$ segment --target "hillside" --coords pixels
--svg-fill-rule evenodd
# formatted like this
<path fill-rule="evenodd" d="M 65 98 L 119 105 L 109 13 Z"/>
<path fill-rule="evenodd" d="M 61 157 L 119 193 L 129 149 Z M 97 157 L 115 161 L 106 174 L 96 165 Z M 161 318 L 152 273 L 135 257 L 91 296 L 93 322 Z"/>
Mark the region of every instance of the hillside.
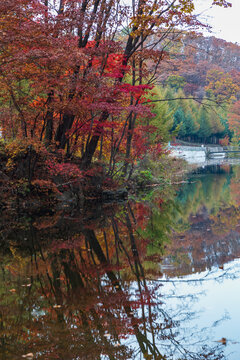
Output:
<path fill-rule="evenodd" d="M 161 98 L 168 101 L 168 108 L 164 109 L 165 113 L 169 114 L 170 119 L 169 124 L 169 130 L 173 137 L 176 136 L 180 139 L 188 141 L 203 143 L 221 143 L 226 145 L 230 142 L 234 145 L 238 145 L 240 136 L 240 46 L 228 42 L 214 37 L 206 37 L 194 35 L 189 33 L 179 34 L 174 33 L 172 37 L 171 47 L 169 47 L 167 41 L 162 48 L 162 54 L 163 58 L 162 65 L 157 73 L 158 81 L 158 94 L 161 94 Z M 156 112 L 160 116 L 163 109 L 159 104 Z"/>
<path fill-rule="evenodd" d="M 174 59 L 173 65 L 163 78 L 165 84 L 166 83 L 168 76 L 177 75 L 183 77 L 185 81 L 184 90 L 186 94 L 196 95 L 202 97 L 206 94 L 208 87 L 212 88 L 214 84 L 210 84 L 214 74 L 215 83 L 217 81 L 226 82 L 225 88 L 227 85 L 231 88 L 232 85 L 236 85 L 239 89 L 234 89 L 233 93 L 238 99 L 239 95 L 238 95 L 240 84 L 240 47 L 236 44 L 230 43 L 224 40 L 213 37 L 207 37 L 192 35 L 184 35 L 181 40 L 181 43 L 177 50 L 172 53 L 169 57 Z M 221 88 L 218 93 L 223 93 L 223 95 L 228 95 L 225 89 Z M 231 93 L 232 89 L 228 89 Z"/>

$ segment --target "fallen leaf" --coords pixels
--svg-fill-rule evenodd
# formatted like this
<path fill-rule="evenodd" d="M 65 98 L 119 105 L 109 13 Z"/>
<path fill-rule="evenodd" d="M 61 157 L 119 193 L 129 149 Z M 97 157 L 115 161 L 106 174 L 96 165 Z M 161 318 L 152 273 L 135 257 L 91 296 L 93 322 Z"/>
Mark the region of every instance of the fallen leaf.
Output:
<path fill-rule="evenodd" d="M 10 292 L 15 293 L 16 291 L 16 289 L 13 289 L 9 290 Z"/>
<path fill-rule="evenodd" d="M 227 339 L 223 337 L 222 339 L 216 341 L 223 344 L 224 345 L 228 344 L 227 343 Z"/>
<path fill-rule="evenodd" d="M 21 356 L 24 358 L 31 359 L 32 359 L 34 355 L 32 354 L 34 353 L 29 353 Z"/>

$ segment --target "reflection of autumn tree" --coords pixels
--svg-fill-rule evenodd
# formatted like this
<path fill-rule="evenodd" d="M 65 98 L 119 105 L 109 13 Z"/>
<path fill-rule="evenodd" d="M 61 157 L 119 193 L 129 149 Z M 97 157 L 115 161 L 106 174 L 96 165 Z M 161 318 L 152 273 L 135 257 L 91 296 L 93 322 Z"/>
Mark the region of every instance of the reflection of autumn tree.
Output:
<path fill-rule="evenodd" d="M 118 210 L 109 211 L 108 216 L 93 220 L 90 215 L 87 222 L 79 222 L 59 223 L 52 234 L 52 228 L 40 226 L 39 219 L 37 224 L 41 229 L 41 233 L 37 231 L 35 226 L 30 221 L 27 231 L 20 231 L 13 242 L 13 232 L 5 240 L 6 247 L 1 256 L 5 258 L 2 269 L 0 290 L 2 299 L 0 308 L 1 320 L 1 354 L 5 360 L 32 352 L 37 359 L 137 359 L 143 356 L 147 359 L 165 359 L 168 350 L 164 350 L 164 343 L 171 347 L 172 352 L 176 351 L 182 359 L 192 358 L 193 354 L 177 341 L 177 336 L 180 324 L 163 309 L 160 287 L 147 282 L 148 272 L 144 265 L 148 257 L 149 240 L 143 235 L 139 236 L 139 227 L 138 220 L 140 216 L 138 204 L 138 215 L 135 217 L 135 204 L 126 204 Z M 194 354 L 194 359 L 203 359 L 206 354 L 204 350 L 203 353 Z M 26 245 L 19 246 L 21 235 L 25 239 Z M 51 241 L 46 241 L 47 235 L 55 234 Z M 221 359 L 213 354 L 207 359 Z M 147 227 L 150 220 L 146 219 Z"/>
<path fill-rule="evenodd" d="M 180 190 L 177 202 L 181 203 L 181 213 L 177 221 L 183 226 L 175 229 L 179 231 L 173 232 L 171 244 L 168 247 L 166 262 L 170 262 L 175 267 L 167 272 L 170 275 L 188 274 L 192 272 L 203 271 L 217 265 L 221 267 L 225 263 L 234 259 L 239 256 L 240 252 L 239 241 L 239 229 L 240 215 L 238 203 L 239 185 L 239 171 L 237 167 L 230 168 L 225 166 L 224 172 L 218 175 L 210 174 L 191 178 L 191 183 L 186 185 Z M 183 224 L 188 224 L 188 228 L 184 228 Z"/>
<path fill-rule="evenodd" d="M 174 201 L 174 194 L 172 191 L 168 191 L 167 195 L 164 196 L 168 198 L 164 202 L 161 197 L 160 199 L 157 191 L 151 195 L 151 201 L 146 201 L 145 206 L 148 210 L 148 212 L 144 211 L 145 217 L 144 216 L 145 222 L 143 227 L 141 223 L 137 222 L 138 227 L 137 229 L 138 233 L 145 239 L 149 239 L 150 241 L 147 248 L 147 257 L 144 263 L 144 266 L 148 273 L 149 277 L 151 273 L 152 278 L 155 278 L 157 276 L 162 276 L 161 270 L 159 264 L 165 251 L 166 244 L 169 242 L 169 237 L 172 229 L 176 227 L 176 222 L 175 220 L 179 212 L 179 210 Z M 143 202 L 139 202 L 141 203 L 137 203 L 137 209 L 144 206 Z"/>
<path fill-rule="evenodd" d="M 191 177 L 190 178 L 188 183 L 180 188 L 177 199 L 177 204 L 179 204 L 180 212 L 180 216 L 179 220 L 181 223 L 186 222 L 188 223 L 189 217 L 191 215 L 196 215 L 203 207 L 207 209 L 209 213 L 217 213 L 219 209 L 223 203 L 227 203 L 230 199 L 228 184 L 230 183 L 231 174 L 229 173 L 230 169 L 226 169 L 226 173 L 218 174 L 210 173 L 206 176 L 198 175 Z"/>
<path fill-rule="evenodd" d="M 219 235 L 227 234 L 232 230 L 237 229 L 235 228 L 239 225 L 240 219 L 240 211 L 239 207 L 234 206 L 230 206 L 230 207 L 223 209 L 221 209 L 217 215 L 211 217 L 212 225 L 213 232 Z"/>
<path fill-rule="evenodd" d="M 240 180 L 239 182 L 240 176 L 240 170 L 237 166 L 233 168 L 233 175 L 232 180 L 230 185 L 231 193 L 231 197 L 232 201 L 234 204 L 239 206 L 240 202 Z"/>

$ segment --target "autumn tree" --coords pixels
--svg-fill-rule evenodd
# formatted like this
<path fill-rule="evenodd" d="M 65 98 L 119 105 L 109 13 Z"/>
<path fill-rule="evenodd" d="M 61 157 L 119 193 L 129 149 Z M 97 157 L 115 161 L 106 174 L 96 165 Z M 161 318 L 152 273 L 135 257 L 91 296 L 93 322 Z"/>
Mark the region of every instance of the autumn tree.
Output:
<path fill-rule="evenodd" d="M 235 144 L 238 145 L 239 144 L 240 136 L 240 101 L 238 101 L 231 105 L 231 107 L 229 108 L 228 119 L 230 129 L 234 132 L 234 134 Z"/>
<path fill-rule="evenodd" d="M 206 89 L 208 94 L 213 95 L 218 102 L 228 101 L 232 102 L 235 98 L 236 100 L 236 95 L 239 91 L 239 86 L 235 83 L 234 82 L 230 74 L 222 71 L 218 69 L 211 69 L 207 74 L 207 84 L 208 82 Z"/>
<path fill-rule="evenodd" d="M 116 162 L 116 156 L 122 155 L 122 159 L 127 167 L 132 155 L 133 147 L 141 143 L 142 131 L 137 129 L 137 118 L 147 116 L 151 113 L 151 108 L 141 99 L 150 91 L 155 80 L 153 69 L 158 67 L 164 56 L 167 56 L 166 43 L 170 42 L 174 30 L 182 27 L 194 28 L 201 25 L 193 13 L 194 0 L 150 1 L 140 0 L 133 3 L 131 8 L 116 0 L 62 0 L 58 2 L 34 0 L 9 0 L 0 3 L 0 32 L 1 50 L 0 54 L 1 114 L 1 123 L 3 135 L 7 139 L 30 139 L 35 142 L 43 142 L 48 149 L 62 149 L 68 156 L 79 154 L 81 158 L 81 169 L 87 169 L 94 159 L 102 157 L 103 152 L 111 154 L 108 158 L 109 166 Z M 218 0 L 212 4 L 228 7 L 229 3 L 224 0 Z M 150 74 L 147 65 L 150 60 L 152 65 Z M 151 41 L 152 34 L 157 37 L 157 41 Z M 125 79 L 131 78 L 131 83 Z"/>

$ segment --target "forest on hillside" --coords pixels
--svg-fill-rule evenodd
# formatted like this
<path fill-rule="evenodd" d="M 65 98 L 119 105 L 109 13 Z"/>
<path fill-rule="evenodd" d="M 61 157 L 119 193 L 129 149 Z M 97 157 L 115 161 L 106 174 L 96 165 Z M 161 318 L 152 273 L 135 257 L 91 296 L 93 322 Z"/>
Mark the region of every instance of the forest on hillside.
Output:
<path fill-rule="evenodd" d="M 163 62 L 161 70 L 158 74 L 157 89 L 162 95 L 162 99 L 169 99 L 167 105 L 155 106 L 156 113 L 163 110 L 164 106 L 166 106 L 165 113 L 168 114 L 172 121 L 169 125 L 169 132 L 172 137 L 175 133 L 177 138 L 191 142 L 208 143 L 218 143 L 226 145 L 231 142 L 235 145 L 239 145 L 240 113 L 240 47 L 236 44 L 230 43 L 214 37 L 204 37 L 200 35 L 187 33 L 182 35 L 180 40 L 174 43 L 167 59 Z"/>

